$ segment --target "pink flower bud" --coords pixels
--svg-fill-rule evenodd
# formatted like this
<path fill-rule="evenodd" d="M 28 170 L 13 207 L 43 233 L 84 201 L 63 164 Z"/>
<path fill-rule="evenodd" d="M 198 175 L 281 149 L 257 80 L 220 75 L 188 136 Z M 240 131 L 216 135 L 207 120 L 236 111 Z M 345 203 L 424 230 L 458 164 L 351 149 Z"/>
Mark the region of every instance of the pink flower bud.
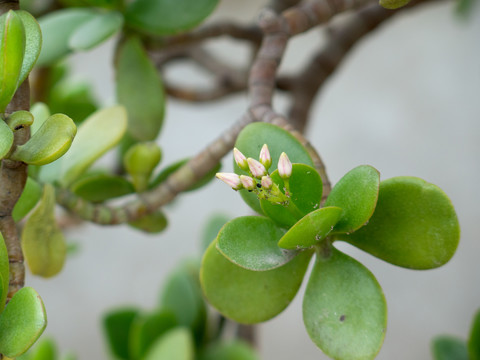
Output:
<path fill-rule="evenodd" d="M 243 188 L 243 186 L 241 181 L 239 175 L 238 175 L 234 173 L 216 173 L 216 177 L 221 180 L 235 190 L 239 190 Z"/>
<path fill-rule="evenodd" d="M 278 166 L 278 172 L 281 178 L 286 179 L 290 177 L 292 173 L 292 164 L 289 159 L 286 153 L 282 152 L 279 159 Z"/>
<path fill-rule="evenodd" d="M 261 180 L 261 184 L 262 188 L 266 189 L 267 190 L 271 189 L 273 185 L 273 183 L 272 179 L 268 176 L 263 176 Z"/>
<path fill-rule="evenodd" d="M 259 179 L 263 176 L 267 174 L 267 170 L 265 168 L 263 164 L 262 164 L 258 161 L 252 158 L 248 158 L 247 160 L 249 168 L 251 173 L 254 177 Z"/>
<path fill-rule="evenodd" d="M 252 190 L 255 189 L 256 185 L 256 183 L 253 178 L 249 177 L 251 176 L 240 175 L 240 180 L 244 188 L 248 190 Z"/>
<path fill-rule="evenodd" d="M 265 167 L 267 169 L 271 166 L 272 162 L 272 161 L 269 150 L 267 144 L 264 144 L 260 152 L 259 159 L 260 161 Z"/>
<path fill-rule="evenodd" d="M 243 170 L 248 172 L 249 171 L 249 167 L 247 161 L 247 160 L 243 153 L 242 153 L 236 148 L 234 148 L 233 151 L 235 161 L 239 167 Z"/>

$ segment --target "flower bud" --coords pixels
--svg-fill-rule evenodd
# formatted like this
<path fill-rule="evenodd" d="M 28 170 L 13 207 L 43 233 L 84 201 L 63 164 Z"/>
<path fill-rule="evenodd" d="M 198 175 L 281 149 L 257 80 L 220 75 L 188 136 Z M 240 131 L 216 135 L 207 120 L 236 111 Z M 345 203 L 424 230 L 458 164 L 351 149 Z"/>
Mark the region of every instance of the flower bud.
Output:
<path fill-rule="evenodd" d="M 256 186 L 256 183 L 253 178 L 249 177 L 251 176 L 240 175 L 240 180 L 244 188 L 248 190 L 254 190 Z"/>
<path fill-rule="evenodd" d="M 291 176 L 292 172 L 292 164 L 289 159 L 286 153 L 282 152 L 279 159 L 278 166 L 278 172 L 281 178 L 286 179 L 287 179 Z"/>
<path fill-rule="evenodd" d="M 263 188 L 267 190 L 271 189 L 273 185 L 273 183 L 272 179 L 268 176 L 263 176 L 261 180 L 262 189 Z"/>
<path fill-rule="evenodd" d="M 267 174 L 267 170 L 265 168 L 263 164 L 262 164 L 258 161 L 252 158 L 248 158 L 247 160 L 249 168 L 251 173 L 254 177 L 259 179 L 263 176 Z"/>
<path fill-rule="evenodd" d="M 267 144 L 264 144 L 260 152 L 259 159 L 260 163 L 262 163 L 265 167 L 267 169 L 271 167 L 272 161 L 269 150 Z"/>
<path fill-rule="evenodd" d="M 249 167 L 247 161 L 247 160 L 243 153 L 242 153 L 236 148 L 234 148 L 233 151 L 235 161 L 238 166 L 243 170 L 248 172 L 249 171 Z"/>
<path fill-rule="evenodd" d="M 216 173 L 216 177 L 225 183 L 233 189 L 235 190 L 239 190 L 243 188 L 239 175 L 238 175 L 234 173 Z"/>

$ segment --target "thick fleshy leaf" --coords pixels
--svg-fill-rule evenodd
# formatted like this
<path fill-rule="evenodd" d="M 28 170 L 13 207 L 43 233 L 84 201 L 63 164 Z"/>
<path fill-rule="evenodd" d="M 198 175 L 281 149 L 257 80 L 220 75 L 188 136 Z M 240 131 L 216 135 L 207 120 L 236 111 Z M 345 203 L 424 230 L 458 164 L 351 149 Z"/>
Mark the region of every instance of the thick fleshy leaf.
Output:
<path fill-rule="evenodd" d="M 118 12 L 109 12 L 105 13 L 97 13 L 89 20 L 82 24 L 74 30 L 69 40 L 69 47 L 75 50 L 88 50 L 100 44 L 119 31 L 123 23 L 123 16 Z"/>
<path fill-rule="evenodd" d="M 1 288 L 3 289 L 0 293 L 0 315 L 4 308 L 5 303 L 8 292 L 9 282 L 9 262 L 7 249 L 3 237 L 0 232 L 0 280 L 2 283 Z"/>
<path fill-rule="evenodd" d="M 49 184 L 45 184 L 43 196 L 39 204 L 31 214 L 25 223 L 22 233 L 22 248 L 30 270 L 33 274 L 45 277 L 51 277 L 60 272 L 63 267 L 66 256 L 66 246 L 64 237 L 56 222 L 54 210 L 55 210 L 55 189 Z"/>
<path fill-rule="evenodd" d="M 0 113 L 3 113 L 15 93 L 17 88 L 20 84 L 19 82 L 24 55 L 26 39 L 25 38 L 25 30 L 21 19 L 14 11 L 10 10 L 5 14 L 0 17 L 0 105 Z"/>
<path fill-rule="evenodd" d="M 343 212 L 341 218 L 334 228 L 333 232 L 351 233 L 367 223 L 374 212 L 378 197 L 380 179 L 379 172 L 373 167 L 367 165 L 363 165 L 355 168 L 342 177 L 338 183 L 334 186 L 325 203 L 325 206 L 336 206 L 342 208 Z"/>
<path fill-rule="evenodd" d="M 246 157 L 250 157 L 254 159 L 258 159 L 260 151 L 264 144 L 267 144 L 272 160 L 272 167 L 269 169 L 271 173 L 276 169 L 281 152 L 286 152 L 289 158 L 292 163 L 302 163 L 310 166 L 314 166 L 312 159 L 304 147 L 293 135 L 279 127 L 268 123 L 257 122 L 248 125 L 242 130 L 236 140 L 235 147 L 241 151 Z M 240 194 L 247 204 L 254 210 L 259 213 L 263 213 L 258 200 L 255 194 L 245 191 L 241 191 Z M 239 168 L 234 161 L 234 169 L 237 174 L 247 174 Z"/>
<path fill-rule="evenodd" d="M 119 143 L 127 128 L 127 115 L 124 107 L 120 106 L 114 106 L 97 111 L 88 118 L 80 125 L 74 142 L 69 151 L 62 160 L 61 178 L 60 182 L 65 187 L 69 185 L 88 169 L 91 164 L 92 164 L 106 152 Z"/>
<path fill-rule="evenodd" d="M 168 220 L 165 215 L 161 210 L 157 210 L 156 212 L 146 215 L 137 220 L 129 222 L 128 224 L 133 227 L 137 229 L 145 232 L 154 234 L 159 233 L 165 230 L 168 224 Z"/>
<path fill-rule="evenodd" d="M 72 184 L 70 188 L 75 194 L 91 202 L 102 202 L 110 199 L 127 195 L 133 193 L 134 191 L 133 185 L 123 177 L 107 174 L 91 174 L 93 175 L 88 175 L 81 178 Z"/>
<path fill-rule="evenodd" d="M 17 147 L 10 157 L 11 159 L 24 162 L 33 165 L 44 165 L 53 162 L 65 154 L 70 147 L 75 136 L 77 129 L 72 119 L 63 114 L 54 114 L 47 119 L 39 130 L 23 145 Z"/>
<path fill-rule="evenodd" d="M 292 169 L 292 174 L 289 180 L 290 195 L 289 202 L 289 206 L 284 206 L 279 204 L 275 204 L 267 200 L 261 200 L 260 202 L 263 213 L 269 217 L 281 226 L 289 228 L 295 224 L 300 219 L 307 214 L 319 208 L 322 195 L 322 181 L 317 171 L 313 168 L 304 164 L 293 164 Z M 278 173 L 276 169 L 271 175 L 272 181 L 278 185 L 282 193 L 286 192 L 284 181 Z"/>
<path fill-rule="evenodd" d="M 25 80 L 35 64 L 39 56 L 41 50 L 42 44 L 42 35 L 40 27 L 37 21 L 31 14 L 26 11 L 21 10 L 16 12 L 22 21 L 24 27 L 26 40 L 24 56 L 18 84 L 21 84 Z"/>
<path fill-rule="evenodd" d="M 161 359 L 178 360 L 194 360 L 194 346 L 192 337 L 190 331 L 185 328 L 180 327 L 170 331 L 160 338 L 154 343 L 144 359 L 147 360 L 157 360 Z"/>
<path fill-rule="evenodd" d="M 118 51 L 116 74 L 116 88 L 118 101 L 127 108 L 128 116 L 128 132 L 135 139 L 141 141 L 150 141 L 155 139 L 159 133 L 163 123 L 165 104 L 165 96 L 163 86 L 157 71 L 144 50 L 139 39 L 135 37 L 130 37 L 121 45 Z"/>
<path fill-rule="evenodd" d="M 471 327 L 468 342 L 468 351 L 470 360 L 480 360 L 480 310 L 478 310 L 475 315 Z"/>
<path fill-rule="evenodd" d="M 215 214 L 210 217 L 207 222 L 202 233 L 202 237 L 201 248 L 203 254 L 211 243 L 211 242 L 215 240 L 220 230 L 227 222 L 231 220 L 231 218 L 223 214 Z"/>
<path fill-rule="evenodd" d="M 139 310 L 135 308 L 124 308 L 110 311 L 103 318 L 103 327 L 109 348 L 111 352 L 115 357 L 126 360 L 130 360 L 129 350 L 128 346 L 132 324 L 134 320 L 139 314 Z"/>
<path fill-rule="evenodd" d="M 297 251 L 288 251 L 280 248 L 277 244 L 280 238 L 285 234 L 285 230 L 279 227 L 269 218 L 256 216 L 237 217 L 223 226 L 217 237 L 217 249 L 231 262 L 246 269 L 257 271 L 264 271 L 277 268 L 285 264 L 291 260 L 297 255 Z"/>
<path fill-rule="evenodd" d="M 152 314 L 139 315 L 133 320 L 129 336 L 129 354 L 132 359 L 143 359 L 145 355 L 154 343 L 158 339 L 168 331 L 177 326 L 176 316 L 170 311 L 161 310 Z"/>
<path fill-rule="evenodd" d="M 451 336 L 438 336 L 433 339 L 432 344 L 432 353 L 434 360 L 476 360 L 476 358 L 470 358 L 467 350 L 467 346 L 465 341 L 459 339 Z"/>
<path fill-rule="evenodd" d="M 380 349 L 384 339 L 387 321 L 387 315 L 386 302 L 381 288 L 374 276 L 365 267 L 355 260 L 332 247 L 330 256 L 326 258 L 318 258 L 312 271 L 307 287 L 303 303 L 303 318 L 308 334 L 316 345 L 326 354 L 332 358 L 344 360 L 362 360 L 373 359 Z"/>
<path fill-rule="evenodd" d="M 342 234 L 338 237 L 383 260 L 398 266 L 415 269 L 427 269 L 439 267 L 449 261 L 455 252 L 459 241 L 460 231 L 458 220 L 451 201 L 440 188 L 421 179 L 410 177 L 396 177 L 381 182 L 379 196 L 375 211 L 368 224 L 349 236 Z"/>
<path fill-rule="evenodd" d="M 20 111 L 16 111 L 7 117 L 6 121 L 8 125 L 12 131 L 16 131 L 22 128 L 28 127 L 32 125 L 34 119 L 32 114 L 28 111 L 22 110 L 18 110 Z"/>
<path fill-rule="evenodd" d="M 1 118 L 0 120 L 0 159 L 4 158 L 6 154 L 7 155 L 11 148 L 13 143 L 14 137 L 13 132 L 7 124 Z"/>
<path fill-rule="evenodd" d="M 10 301 L 4 311 L 0 316 L 0 353 L 10 358 L 14 358 L 26 352 L 35 342 L 43 332 L 47 324 L 46 312 L 42 300 L 36 291 L 28 286 L 19 290 Z"/>
<path fill-rule="evenodd" d="M 208 16 L 212 13 L 219 1 L 220 0 L 187 0 L 165 1 L 135 0 L 127 7 L 126 20 L 128 25 L 140 30 L 157 35 L 168 35 L 178 33 L 192 28 L 198 25 Z"/>
<path fill-rule="evenodd" d="M 39 102 L 38 102 L 31 106 L 30 111 L 34 117 L 34 121 L 30 128 L 32 137 L 38 130 L 39 130 L 46 120 L 50 117 L 51 113 L 48 107 L 45 103 Z"/>
<path fill-rule="evenodd" d="M 28 176 L 25 187 L 19 199 L 15 205 L 12 212 L 12 216 L 15 222 L 22 220 L 35 206 L 38 202 L 42 196 L 42 187 L 35 180 Z"/>
<path fill-rule="evenodd" d="M 255 271 L 247 270 L 232 263 L 228 260 L 216 249 L 216 240 L 208 248 L 203 258 L 200 276 L 202 288 L 207 300 L 223 315 L 240 323 L 250 324 L 262 322 L 273 318 L 285 309 L 295 296 L 301 284 L 312 253 L 308 251 L 303 252 L 283 266 L 269 271 Z"/>
<path fill-rule="evenodd" d="M 209 345 L 204 351 L 200 353 L 199 360 L 260 360 L 260 358 L 256 352 L 247 344 L 241 341 L 237 340 L 226 342 L 219 342 Z"/>
<path fill-rule="evenodd" d="M 43 37 L 43 45 L 36 65 L 43 66 L 50 65 L 70 53 L 69 40 L 74 31 L 83 24 L 95 17 L 95 12 L 90 9 L 82 8 L 72 8 L 55 11 L 40 18 L 39 21 Z"/>
<path fill-rule="evenodd" d="M 318 243 L 326 237 L 331 231 L 340 218 L 342 213 L 342 209 L 338 207 L 326 207 L 314 211 L 308 214 L 298 221 L 294 226 L 290 228 L 284 236 L 279 241 L 277 245 L 285 249 L 295 249 L 308 248 Z"/>

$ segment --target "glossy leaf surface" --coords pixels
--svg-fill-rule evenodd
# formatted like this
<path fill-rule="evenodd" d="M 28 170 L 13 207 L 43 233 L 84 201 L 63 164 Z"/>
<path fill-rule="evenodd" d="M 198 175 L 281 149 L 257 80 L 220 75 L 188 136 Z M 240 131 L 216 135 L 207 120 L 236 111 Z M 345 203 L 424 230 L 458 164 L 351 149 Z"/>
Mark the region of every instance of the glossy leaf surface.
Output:
<path fill-rule="evenodd" d="M 134 221 L 129 222 L 128 224 L 133 227 L 139 230 L 143 231 L 147 233 L 158 233 L 162 232 L 166 228 L 168 224 L 168 220 L 165 215 L 161 210 L 157 210 L 156 212 L 146 215 Z"/>
<path fill-rule="evenodd" d="M 99 158 L 118 143 L 126 131 L 127 125 L 127 115 L 124 107 L 120 106 L 114 106 L 97 111 L 88 118 L 80 125 L 74 142 L 70 150 L 62 160 L 62 169 L 61 182 L 63 186 L 68 186 L 82 174 Z"/>
<path fill-rule="evenodd" d="M 224 226 L 219 233 L 217 239 L 217 249 L 231 262 L 246 269 L 256 271 L 264 271 L 277 268 L 285 264 L 291 260 L 297 255 L 297 251 L 288 251 L 280 248 L 277 244 L 280 238 L 285 234 L 285 230 L 279 227 L 269 218 L 257 216 L 245 216 L 233 219 Z"/>
<path fill-rule="evenodd" d="M 421 179 L 410 177 L 396 177 L 381 182 L 379 196 L 375 211 L 368 224 L 349 236 L 341 235 L 341 238 L 379 258 L 395 265 L 415 269 L 427 269 L 439 267 L 447 262 L 454 254 L 459 241 L 460 231 L 458 220 L 454 209 L 449 199 L 440 188 Z"/>
<path fill-rule="evenodd" d="M 54 114 L 48 118 L 33 136 L 23 145 L 17 147 L 11 156 L 11 159 L 24 162 L 31 165 L 44 165 L 52 162 L 58 159 L 68 151 L 76 134 L 77 129 L 72 119 L 63 114 Z"/>
<path fill-rule="evenodd" d="M 4 311 L 0 316 L 0 352 L 9 358 L 14 358 L 24 353 L 30 348 L 43 332 L 47 324 L 46 312 L 42 300 L 36 291 L 28 286 L 19 290 L 10 301 Z"/>
<path fill-rule="evenodd" d="M 42 196 L 42 187 L 35 180 L 28 176 L 25 187 L 19 199 L 15 205 L 12 212 L 12 216 L 15 222 L 22 220 L 35 206 L 38 202 Z"/>
<path fill-rule="evenodd" d="M 134 37 L 130 37 L 121 45 L 118 51 L 116 74 L 116 88 L 118 101 L 125 106 L 128 113 L 128 132 L 135 139 L 141 141 L 150 141 L 156 139 L 163 124 L 165 96 L 163 86 L 157 71 L 144 50 L 139 39 Z"/>
<path fill-rule="evenodd" d="M 128 6 L 126 16 L 128 25 L 140 30 L 157 35 L 168 35 L 178 33 L 192 28 L 198 25 L 209 15 L 213 12 L 219 0 L 186 0 L 164 1 L 135 0 Z"/>
<path fill-rule="evenodd" d="M 475 315 L 471 327 L 468 341 L 467 343 L 468 347 L 469 359 L 472 360 L 480 360 L 480 310 L 478 310 Z"/>
<path fill-rule="evenodd" d="M 382 290 L 375 278 L 366 268 L 355 260 L 333 248 L 331 255 L 328 259 L 318 258 L 313 269 L 308 283 L 303 302 L 303 318 L 308 334 L 317 346 L 331 358 L 344 360 L 362 360 L 373 359 L 379 351 L 384 339 L 387 321 L 386 304 Z"/>
<path fill-rule="evenodd" d="M 319 208 L 323 189 L 322 181 L 316 170 L 309 166 L 304 164 L 293 164 L 292 169 L 292 174 L 289 179 L 290 195 L 289 201 L 292 205 L 286 206 L 273 203 L 267 200 L 261 200 L 260 202 L 263 213 L 280 225 L 287 228 L 292 226 L 305 215 Z M 284 181 L 278 174 L 278 169 L 271 174 L 272 181 L 278 185 L 282 193 L 286 193 Z"/>
<path fill-rule="evenodd" d="M 42 35 L 40 27 L 37 21 L 31 14 L 26 11 L 21 10 L 16 12 L 22 21 L 24 27 L 26 40 L 24 56 L 19 79 L 18 83 L 21 84 L 25 80 L 35 64 L 39 56 L 41 50 L 42 44 Z"/>
<path fill-rule="evenodd" d="M 156 341 L 151 348 L 144 359 L 147 360 L 157 360 L 161 359 L 178 360 L 194 360 L 194 346 L 192 337 L 188 329 L 179 327 L 170 331 Z"/>
<path fill-rule="evenodd" d="M 102 43 L 120 30 L 123 24 L 123 18 L 121 14 L 117 12 L 108 12 L 104 13 L 95 13 L 93 17 L 76 28 L 69 39 L 69 47 L 74 50 L 88 50 Z"/>
<path fill-rule="evenodd" d="M 93 175 L 88 175 L 81 178 L 72 184 L 70 188 L 75 194 L 91 202 L 102 202 L 110 199 L 127 195 L 133 193 L 134 191 L 133 185 L 127 180 L 120 176 L 105 174 L 91 174 Z"/>
<path fill-rule="evenodd" d="M 9 152 L 11 148 L 13 143 L 14 137 L 13 133 L 9 126 L 1 119 L 0 120 L 0 159 L 4 158 Z"/>
<path fill-rule="evenodd" d="M 308 248 L 316 244 L 325 238 L 331 231 L 340 218 L 342 213 L 342 209 L 337 207 L 326 207 L 314 211 L 306 215 L 287 231 L 287 233 L 278 241 L 278 246 L 285 249 L 291 249 Z"/>
<path fill-rule="evenodd" d="M 226 342 L 221 342 L 215 343 L 206 348 L 199 356 L 199 360 L 260 360 L 260 358 L 252 348 L 245 343 L 238 340 Z"/>
<path fill-rule="evenodd" d="M 341 218 L 334 228 L 333 232 L 350 233 L 356 230 L 365 224 L 370 218 L 374 212 L 378 197 L 380 178 L 379 173 L 374 167 L 363 165 L 355 168 L 342 177 L 338 183 L 334 186 L 325 203 L 325 206 L 336 206 L 342 208 L 343 212 Z"/>
<path fill-rule="evenodd" d="M 132 324 L 135 318 L 140 312 L 134 308 L 124 308 L 111 311 L 106 314 L 103 319 L 103 326 L 109 348 L 112 354 L 121 359 L 130 359 L 128 344 L 129 344 L 130 333 Z"/>
<path fill-rule="evenodd" d="M 271 319 L 284 310 L 295 296 L 301 284 L 311 256 L 311 252 L 303 252 L 283 266 L 269 271 L 255 271 L 247 270 L 232 263 L 228 260 L 217 250 L 215 240 L 208 248 L 203 258 L 200 276 L 203 291 L 209 303 L 225 316 L 241 323 L 250 324 L 257 323 Z"/>
<path fill-rule="evenodd" d="M 254 159 L 258 159 L 260 151 L 263 145 L 267 143 L 272 160 L 272 167 L 268 170 L 272 172 L 276 169 L 281 152 L 286 152 L 289 158 L 292 163 L 301 163 L 313 166 L 313 162 L 309 154 L 303 146 L 293 135 L 279 127 L 271 124 L 258 122 L 248 125 L 242 130 L 237 138 L 235 145 L 246 157 L 250 157 Z M 251 208 L 259 213 L 263 213 L 256 195 L 242 190 L 240 194 L 245 201 Z M 234 169 L 237 174 L 247 174 L 239 168 L 234 161 Z"/>
<path fill-rule="evenodd" d="M 66 246 L 63 234 L 56 223 L 55 214 L 55 190 L 50 184 L 46 184 L 44 188 L 44 192 L 39 204 L 30 215 L 25 224 L 22 233 L 22 248 L 29 267 L 33 274 L 45 277 L 51 277 L 60 272 L 63 267 L 66 256 Z"/>
<path fill-rule="evenodd" d="M 451 336 L 438 336 L 433 339 L 432 344 L 432 351 L 434 360 L 475 360 L 475 358 L 469 358 L 467 347 L 466 343 L 464 341 Z"/>
<path fill-rule="evenodd" d="M 5 303 L 8 292 L 9 280 L 9 262 L 7 249 L 3 237 L 0 232 L 0 280 L 2 283 L 1 288 L 3 289 L 0 293 L 0 315 L 4 308 Z"/>

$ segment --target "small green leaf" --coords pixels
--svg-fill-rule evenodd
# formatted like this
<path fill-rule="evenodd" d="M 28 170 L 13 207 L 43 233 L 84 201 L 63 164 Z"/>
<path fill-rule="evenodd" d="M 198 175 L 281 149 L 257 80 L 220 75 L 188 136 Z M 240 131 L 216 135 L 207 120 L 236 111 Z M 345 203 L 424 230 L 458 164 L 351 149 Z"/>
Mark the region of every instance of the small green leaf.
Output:
<path fill-rule="evenodd" d="M 58 355 L 56 346 L 55 342 L 51 339 L 47 338 L 39 342 L 31 352 L 29 360 L 56 360 Z"/>
<path fill-rule="evenodd" d="M 134 221 L 129 222 L 128 224 L 133 227 L 139 230 L 143 231 L 147 233 L 159 233 L 165 230 L 168 224 L 168 220 L 165 215 L 161 210 L 157 210 L 156 212 L 146 215 Z"/>
<path fill-rule="evenodd" d="M 13 133 L 9 126 L 1 119 L 0 120 L 0 159 L 4 158 L 9 152 L 11 148 L 13 143 L 14 137 Z"/>
<path fill-rule="evenodd" d="M 462 340 L 455 338 L 451 336 L 446 335 L 444 336 L 438 336 L 433 339 L 432 344 L 432 351 L 434 360 L 475 360 L 475 358 L 469 358 L 467 347 L 466 343 Z"/>
<path fill-rule="evenodd" d="M 127 124 L 127 115 L 124 107 L 120 106 L 115 106 L 97 111 L 88 118 L 79 126 L 77 136 L 70 150 L 62 160 L 61 184 L 66 187 L 69 185 L 88 169 L 92 163 L 93 163 L 111 148 L 118 144 L 126 130 Z"/>
<path fill-rule="evenodd" d="M 26 259 L 30 269 L 33 274 L 45 277 L 51 277 L 59 273 L 63 267 L 66 256 L 66 246 L 64 237 L 56 222 L 54 210 L 55 210 L 55 190 L 50 184 L 46 184 L 44 190 L 43 196 L 38 205 L 27 220 L 22 231 L 22 248 Z"/>
<path fill-rule="evenodd" d="M 123 24 L 123 16 L 118 12 L 109 12 L 105 13 L 95 13 L 93 17 L 76 28 L 73 32 L 69 40 L 69 46 L 74 50 L 89 50 L 102 43 L 120 30 Z"/>
<path fill-rule="evenodd" d="M 30 128 L 32 137 L 38 130 L 39 130 L 46 120 L 50 117 L 51 113 L 48 107 L 45 103 L 39 102 L 38 102 L 31 106 L 30 111 L 34 118 L 34 121 Z"/>
<path fill-rule="evenodd" d="M 0 232 L 0 282 L 2 282 L 1 288 L 4 289 L 0 293 L 0 315 L 4 309 L 5 302 L 8 293 L 9 281 L 9 263 L 8 254 L 4 239 Z"/>
<path fill-rule="evenodd" d="M 16 131 L 22 128 L 28 127 L 32 125 L 34 119 L 33 116 L 30 112 L 24 110 L 20 110 L 13 113 L 9 116 L 8 117 L 6 121 L 8 125 L 12 131 Z"/>
<path fill-rule="evenodd" d="M 0 353 L 8 357 L 13 358 L 19 356 L 28 350 L 42 334 L 47 324 L 46 312 L 42 300 L 36 291 L 30 287 L 26 287 L 21 289 L 15 294 L 6 307 L 4 311 L 0 316 Z"/>
<path fill-rule="evenodd" d="M 198 25 L 213 12 L 219 0 L 187 0 L 165 1 L 135 0 L 128 6 L 126 14 L 126 20 L 128 25 L 137 29 L 156 35 L 168 35 L 178 33 L 192 28 Z"/>
<path fill-rule="evenodd" d="M 216 249 L 216 240 L 208 248 L 203 258 L 200 275 L 200 279 L 203 291 L 209 303 L 225 316 L 241 323 L 250 324 L 262 322 L 273 318 L 285 309 L 295 296 L 301 284 L 309 262 L 312 252 L 308 251 L 303 252 L 283 266 L 269 271 L 255 271 L 247 270 L 232 263 L 228 260 Z"/>
<path fill-rule="evenodd" d="M 203 230 L 202 235 L 201 248 L 203 254 L 211 243 L 211 242 L 215 240 L 220 230 L 227 222 L 231 220 L 231 218 L 223 214 L 216 214 L 211 216 L 208 220 Z"/>
<path fill-rule="evenodd" d="M 22 66 L 24 56 L 26 39 L 25 38 L 25 30 L 21 19 L 14 11 L 10 10 L 5 14 L 0 17 L 0 105 L 0 113 L 3 113 L 13 97 L 20 83 L 19 82 Z"/>
<path fill-rule="evenodd" d="M 24 56 L 22 66 L 18 83 L 21 84 L 27 77 L 33 68 L 39 56 L 41 50 L 42 44 L 42 35 L 40 27 L 37 21 L 30 13 L 26 11 L 21 10 L 16 12 L 22 21 L 24 27 L 26 40 Z"/>
<path fill-rule="evenodd" d="M 256 271 L 264 271 L 274 269 L 284 265 L 291 260 L 297 255 L 297 251 L 287 251 L 280 248 L 277 244 L 280 238 L 285 234 L 285 230 L 279 227 L 269 218 L 256 216 L 237 217 L 223 226 L 217 237 L 217 249 L 231 262 L 246 269 Z"/>
<path fill-rule="evenodd" d="M 83 24 L 95 17 L 95 12 L 90 9 L 82 8 L 73 8 L 55 11 L 40 18 L 39 22 L 43 36 L 43 45 L 37 63 L 38 66 L 45 66 L 50 65 L 70 53 L 69 40 L 74 31 Z"/>
<path fill-rule="evenodd" d="M 475 315 L 471 327 L 469 337 L 467 345 L 468 346 L 469 360 L 480 360 L 480 310 L 478 310 Z"/>
<path fill-rule="evenodd" d="M 152 173 L 161 160 L 162 154 L 160 147 L 154 142 L 140 142 L 142 143 L 137 143 L 130 147 L 123 157 L 123 161 L 125 169 L 131 177 L 135 188 L 139 192 L 147 190 L 149 181 Z"/>
<path fill-rule="evenodd" d="M 380 349 L 384 339 L 387 321 L 387 312 L 385 299 L 381 287 L 369 270 L 353 259 L 332 247 L 330 256 L 326 258 L 318 258 L 312 271 L 305 294 L 303 304 L 303 318 L 308 334 L 316 345 L 328 356 L 335 359 L 364 360 L 373 359 Z"/>
<path fill-rule="evenodd" d="M 337 207 L 326 207 L 314 211 L 308 214 L 298 221 L 294 226 L 290 228 L 284 236 L 279 241 L 277 245 L 285 249 L 291 249 L 308 248 L 318 243 L 326 237 L 332 230 L 335 225 L 341 217 L 342 209 Z"/>
<path fill-rule="evenodd" d="M 160 338 L 154 343 L 144 359 L 147 360 L 157 360 L 161 359 L 176 360 L 194 360 L 194 346 L 192 337 L 188 329 L 179 327 L 170 331 Z"/>
<path fill-rule="evenodd" d="M 400 8 L 407 5 L 411 0 L 380 0 L 379 3 L 383 8 L 392 10 Z"/>
<path fill-rule="evenodd" d="M 429 269 L 438 267 L 448 262 L 455 252 L 459 241 L 460 231 L 458 220 L 454 208 L 446 194 L 438 187 L 419 178 L 407 177 L 396 177 L 381 182 L 379 196 L 375 211 L 368 224 L 349 236 L 339 235 L 340 239 L 344 240 L 377 257 L 392 264 L 413 269 Z"/>
<path fill-rule="evenodd" d="M 208 346 L 204 351 L 200 353 L 199 360 L 260 360 L 260 358 L 254 350 L 247 344 L 242 341 L 236 340 L 226 342 L 220 342 L 214 343 Z"/>
<path fill-rule="evenodd" d="M 120 359 L 129 360 L 130 358 L 128 346 L 132 324 L 135 318 L 139 313 L 138 309 L 134 308 L 125 308 L 121 309 L 113 310 L 104 315 L 103 320 L 103 327 L 109 348 L 112 354 Z"/>
<path fill-rule="evenodd" d="M 103 202 L 110 199 L 127 195 L 133 193 L 134 191 L 133 185 L 127 180 L 120 176 L 105 174 L 91 174 L 93 175 L 88 175 L 81 178 L 72 184 L 70 188 L 75 194 L 91 202 Z"/>
<path fill-rule="evenodd" d="M 367 223 L 374 212 L 378 197 L 380 179 L 379 172 L 373 167 L 367 165 L 363 165 L 355 168 L 342 177 L 338 183 L 334 186 L 325 203 L 325 206 L 336 206 L 343 209 L 342 217 L 335 226 L 333 232 L 346 233 L 351 233 Z"/>
<path fill-rule="evenodd" d="M 286 152 L 289 158 L 292 163 L 302 163 L 310 166 L 314 166 L 312 159 L 304 147 L 293 135 L 279 127 L 268 123 L 257 122 L 248 125 L 242 130 L 236 140 L 235 147 L 241 151 L 246 157 L 250 157 L 258 160 L 260 151 L 263 145 L 267 143 L 272 160 L 272 167 L 268 170 L 272 172 L 277 168 L 278 160 L 282 152 Z M 241 191 L 240 194 L 246 203 L 256 212 L 263 214 L 260 204 L 255 194 L 244 191 Z M 234 161 L 234 169 L 237 174 L 247 174 L 239 168 Z"/>
<path fill-rule="evenodd" d="M 322 181 L 317 171 L 313 168 L 304 164 L 293 164 L 292 169 L 292 174 L 289 179 L 290 197 L 289 199 L 290 205 L 286 206 L 273 203 L 267 200 L 261 200 L 260 202 L 263 213 L 269 217 L 281 226 L 289 228 L 295 224 L 300 219 L 307 214 L 319 208 L 323 189 Z M 282 193 L 286 193 L 285 183 L 278 173 L 276 169 L 271 175 L 272 181 L 278 185 Z"/>
<path fill-rule="evenodd" d="M 16 223 L 21 220 L 33 209 L 40 199 L 42 195 L 42 187 L 34 180 L 28 176 L 25 187 L 19 199 L 15 205 L 11 215 Z"/>
<path fill-rule="evenodd" d="M 128 132 L 135 139 L 141 141 L 150 141 L 155 139 L 159 133 L 163 123 L 165 103 L 165 96 L 163 86 L 158 72 L 146 54 L 139 39 L 135 37 L 130 37 L 119 47 L 118 54 L 116 72 L 116 88 L 118 101 L 127 108 L 129 122 L 128 125 Z"/>

